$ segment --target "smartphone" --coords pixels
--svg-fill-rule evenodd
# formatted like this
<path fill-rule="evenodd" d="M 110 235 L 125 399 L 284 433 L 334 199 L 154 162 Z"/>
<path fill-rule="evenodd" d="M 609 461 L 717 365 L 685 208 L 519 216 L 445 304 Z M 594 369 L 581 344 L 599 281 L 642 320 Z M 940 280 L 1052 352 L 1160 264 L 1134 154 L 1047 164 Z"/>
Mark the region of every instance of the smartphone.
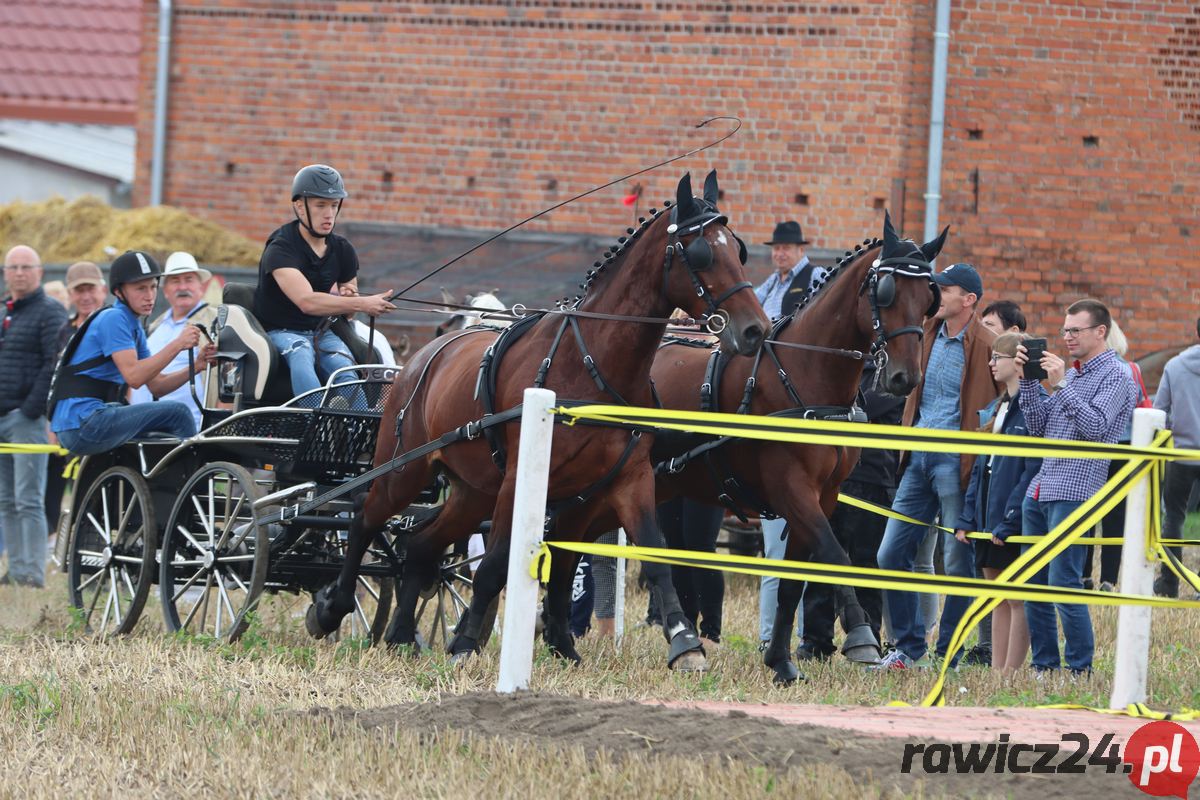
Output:
<path fill-rule="evenodd" d="M 1028 362 L 1024 365 L 1023 378 L 1029 379 L 1043 380 L 1047 378 L 1047 374 L 1040 364 L 1041 359 L 1045 352 L 1047 342 L 1046 338 L 1031 338 L 1022 343 L 1027 350 Z"/>

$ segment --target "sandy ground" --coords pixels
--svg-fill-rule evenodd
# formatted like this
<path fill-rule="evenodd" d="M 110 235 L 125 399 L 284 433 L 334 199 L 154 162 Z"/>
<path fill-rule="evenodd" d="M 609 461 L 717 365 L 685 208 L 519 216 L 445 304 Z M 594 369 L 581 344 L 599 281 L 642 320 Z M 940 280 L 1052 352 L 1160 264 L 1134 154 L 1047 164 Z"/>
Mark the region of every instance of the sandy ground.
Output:
<path fill-rule="evenodd" d="M 1084 774 L 1013 774 L 991 770 L 984 774 L 957 774 L 951 761 L 948 774 L 925 774 L 919 753 L 907 775 L 902 770 L 906 743 L 996 743 L 1000 733 L 1008 733 L 1011 742 L 1058 743 L 1063 732 L 1085 732 L 1094 748 L 1106 731 L 1114 733 L 1114 742 L 1122 742 L 1142 722 L 1086 712 L 976 709 L 927 709 L 723 704 L 607 702 L 533 693 L 502 696 L 487 692 L 445 697 L 439 702 L 406 704 L 364 711 L 343 708 L 310 710 L 311 715 L 336 717 L 370 729 L 402 728 L 428 732 L 451 728 L 487 737 L 510 737 L 553 746 L 580 746 L 592 754 L 602 750 L 625 757 L 645 758 L 659 756 L 695 759 L 699 765 L 734 759 L 776 770 L 830 763 L 886 791 L 943 793 L 954 796 L 995 796 L 1016 798 L 1145 797 L 1123 773 L 1109 774 L 1103 766 L 1087 766 Z M 1030 765 L 1037 756 L 1029 753 L 1020 762 Z"/>

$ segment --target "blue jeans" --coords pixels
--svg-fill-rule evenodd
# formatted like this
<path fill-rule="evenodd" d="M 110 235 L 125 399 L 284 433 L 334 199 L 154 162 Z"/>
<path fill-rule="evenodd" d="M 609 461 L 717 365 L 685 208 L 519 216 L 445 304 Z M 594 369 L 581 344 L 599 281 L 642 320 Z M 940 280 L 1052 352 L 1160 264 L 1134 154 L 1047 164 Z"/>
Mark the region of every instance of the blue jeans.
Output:
<path fill-rule="evenodd" d="M 0 523 L 3 527 L 9 560 L 8 573 L 11 578 L 39 585 L 44 583 L 46 563 L 48 530 L 44 507 L 44 498 L 47 474 L 48 453 L 0 455 Z M 47 421 L 44 416 L 31 420 L 17 408 L 0 416 L 0 441 L 7 443 L 44 444 L 48 442 Z"/>
<path fill-rule="evenodd" d="M 1094 638 L 1088 606 L 1084 604 L 1042 603 L 1026 601 L 1024 605 L 1030 634 L 1033 667 L 1038 670 L 1058 670 L 1061 666 L 1058 639 L 1058 621 L 1061 621 L 1065 642 L 1065 655 L 1068 667 L 1073 671 L 1091 671 L 1094 652 Z M 1070 546 L 1046 567 L 1030 579 L 1028 583 L 1081 589 L 1084 563 L 1089 547 Z M 1041 535 L 1054 529 L 1082 503 L 1075 501 L 1037 501 L 1026 496 L 1022 508 L 1024 535 Z"/>
<path fill-rule="evenodd" d="M 355 362 L 346 344 L 332 330 L 322 333 L 314 346 L 315 331 L 276 329 L 266 333 L 288 365 L 291 377 L 293 395 L 297 396 L 321 387 L 333 372 L 344 367 L 354 366 Z M 340 377 L 339 382 L 354 380 L 355 376 L 351 372 Z"/>
<path fill-rule="evenodd" d="M 950 528 L 957 524 L 962 510 L 963 498 L 960 483 L 960 457 L 956 454 L 914 452 L 899 485 L 892 507 L 894 511 L 924 522 L 932 522 L 939 513 L 942 524 Z M 891 629 L 897 647 L 915 661 L 927 652 L 926 634 L 927 622 L 919 610 L 919 594 L 913 592 L 886 590 Z M 878 554 L 879 567 L 913 572 L 914 561 L 928 530 L 927 525 L 920 525 L 889 519 Z M 973 545 L 958 542 L 952 535 L 943 533 L 943 565 L 945 574 L 973 578 L 975 573 Z M 970 598 L 947 595 L 940 620 L 937 652 L 943 655 L 955 628 L 970 602 Z"/>
<path fill-rule="evenodd" d="M 150 432 L 162 433 L 179 438 L 194 436 L 197 430 L 192 412 L 188 405 L 172 401 L 158 401 L 134 405 L 108 404 L 90 414 L 77 429 L 61 431 L 57 434 L 61 444 L 75 455 L 92 455 L 109 451 L 131 440 Z"/>
<path fill-rule="evenodd" d="M 760 577 L 759 617 L 760 627 L 760 641 L 765 642 L 771 639 L 776 613 L 779 579 L 774 577 Z M 764 543 L 764 556 L 769 559 L 783 560 L 786 556 L 786 540 L 780 538 L 787 521 L 781 518 L 773 520 L 761 520 Z M 796 614 L 797 620 L 797 638 L 803 638 L 803 600 L 798 605 Z"/>

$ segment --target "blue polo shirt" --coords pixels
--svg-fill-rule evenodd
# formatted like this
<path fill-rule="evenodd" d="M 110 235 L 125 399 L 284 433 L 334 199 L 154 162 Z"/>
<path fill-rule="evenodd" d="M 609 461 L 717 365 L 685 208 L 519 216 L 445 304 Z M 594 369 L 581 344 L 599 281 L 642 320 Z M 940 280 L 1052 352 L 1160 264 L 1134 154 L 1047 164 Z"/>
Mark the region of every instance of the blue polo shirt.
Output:
<path fill-rule="evenodd" d="M 134 349 L 139 360 L 150 357 L 147 339 L 139 319 L 119 298 L 112 306 L 99 311 L 86 332 L 69 363 L 75 365 L 100 356 L 110 359 L 98 366 L 85 370 L 81 374 L 118 384 L 124 383 L 124 377 L 111 359 L 112 353 Z M 79 429 L 85 419 L 105 404 L 96 397 L 64 398 L 57 404 L 51 423 L 51 429 L 56 432 Z"/>

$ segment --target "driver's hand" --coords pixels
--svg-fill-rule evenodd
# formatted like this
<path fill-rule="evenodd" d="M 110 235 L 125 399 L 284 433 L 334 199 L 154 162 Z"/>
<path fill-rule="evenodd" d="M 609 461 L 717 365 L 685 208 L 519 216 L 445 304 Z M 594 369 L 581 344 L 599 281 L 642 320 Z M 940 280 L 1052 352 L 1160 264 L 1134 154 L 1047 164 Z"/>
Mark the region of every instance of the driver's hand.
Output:
<path fill-rule="evenodd" d="M 362 302 L 360 310 L 369 315 L 374 317 L 397 308 L 387 299 L 392 295 L 392 290 L 387 290 L 378 294 L 361 297 Z"/>

